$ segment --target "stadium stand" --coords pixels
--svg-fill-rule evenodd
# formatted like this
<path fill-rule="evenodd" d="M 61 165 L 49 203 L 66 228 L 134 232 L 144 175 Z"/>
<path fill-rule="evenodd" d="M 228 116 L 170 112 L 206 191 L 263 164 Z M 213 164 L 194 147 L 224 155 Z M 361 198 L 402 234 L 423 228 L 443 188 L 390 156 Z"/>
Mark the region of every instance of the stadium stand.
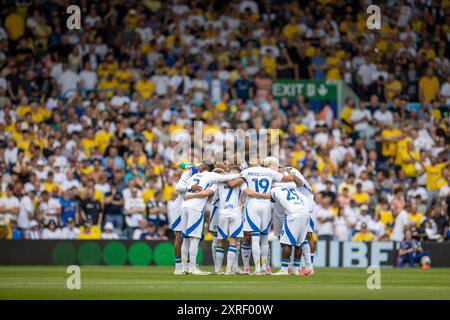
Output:
<path fill-rule="evenodd" d="M 193 121 L 203 121 L 205 128 L 220 131 L 226 128 L 271 128 L 280 130 L 280 164 L 298 168 L 311 183 L 318 196 L 317 238 L 362 241 L 403 240 L 406 225 L 415 238 L 436 241 L 450 240 L 449 225 L 450 175 L 449 164 L 450 47 L 450 0 L 387 1 L 381 5 L 382 30 L 367 30 L 365 10 L 369 1 L 320 0 L 316 1 L 151 1 L 83 1 L 81 30 L 67 30 L 65 1 L 3 1 L 0 15 L 0 239 L 166 239 L 172 235 L 168 228 L 168 217 L 176 195 L 174 186 L 183 171 L 173 162 L 174 145 L 170 136 L 183 128 L 193 133 Z M 360 97 L 359 103 L 349 97 L 338 115 L 327 103 L 313 109 L 303 96 L 293 100 L 275 100 L 270 89 L 275 79 L 342 80 Z"/>

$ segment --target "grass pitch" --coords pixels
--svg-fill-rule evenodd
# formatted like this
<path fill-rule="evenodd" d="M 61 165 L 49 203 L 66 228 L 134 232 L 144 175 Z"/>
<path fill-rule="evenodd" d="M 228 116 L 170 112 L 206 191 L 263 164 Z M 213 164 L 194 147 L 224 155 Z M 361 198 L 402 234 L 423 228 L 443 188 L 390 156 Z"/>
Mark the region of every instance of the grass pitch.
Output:
<path fill-rule="evenodd" d="M 66 290 L 66 280 L 69 275 L 64 267 L 36 267 L 0 267 L 0 299 L 239 299 L 348 299 L 450 299 L 450 268 L 435 268 L 430 270 L 410 269 L 395 269 L 389 268 L 381 269 L 381 290 L 369 290 L 366 285 L 368 276 L 365 269 L 317 268 L 315 275 L 311 277 L 289 276 L 215 276 L 172 276 L 173 267 L 134 267 L 130 266 L 116 267 L 107 266 L 81 267 L 81 290 Z"/>

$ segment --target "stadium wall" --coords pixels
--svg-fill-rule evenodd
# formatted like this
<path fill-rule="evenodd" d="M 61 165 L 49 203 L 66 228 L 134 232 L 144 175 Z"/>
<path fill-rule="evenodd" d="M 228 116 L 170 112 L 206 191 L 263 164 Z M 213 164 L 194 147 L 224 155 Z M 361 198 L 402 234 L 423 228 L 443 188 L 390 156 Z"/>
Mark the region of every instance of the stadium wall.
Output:
<path fill-rule="evenodd" d="M 174 260 L 173 243 L 166 241 L 101 240 L 97 241 L 61 240 L 18 240 L 8 241 L 0 241 L 0 265 L 148 265 L 172 266 Z M 393 242 L 377 242 L 369 243 L 357 242 L 319 241 L 316 245 L 316 256 L 315 265 L 319 267 L 354 267 L 365 268 L 371 265 L 377 265 L 389 267 L 395 264 L 396 253 L 398 244 Z M 445 267 L 450 267 L 450 243 L 423 242 L 422 247 L 432 255 L 432 266 Z M 197 262 L 203 265 L 212 265 L 211 242 L 202 242 L 199 251 Z M 271 252 L 272 265 L 276 268 L 280 266 L 281 253 L 279 241 L 273 241 Z"/>

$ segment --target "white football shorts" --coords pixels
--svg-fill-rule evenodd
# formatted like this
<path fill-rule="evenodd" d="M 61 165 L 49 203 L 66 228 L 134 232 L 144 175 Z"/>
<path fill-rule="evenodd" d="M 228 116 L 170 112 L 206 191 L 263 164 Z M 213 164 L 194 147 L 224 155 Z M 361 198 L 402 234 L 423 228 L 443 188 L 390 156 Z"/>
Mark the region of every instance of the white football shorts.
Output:
<path fill-rule="evenodd" d="M 204 213 L 205 212 L 190 208 L 182 208 L 181 224 L 182 224 L 182 237 L 188 237 L 201 238 L 203 233 L 204 223 Z"/>
<path fill-rule="evenodd" d="M 286 216 L 283 227 L 281 232 L 280 243 L 282 244 L 294 246 L 299 246 L 303 243 L 306 238 L 307 233 L 310 219 L 310 215 L 303 214 L 301 215 L 290 215 Z"/>
<path fill-rule="evenodd" d="M 271 224 L 272 216 L 271 210 L 272 204 L 268 201 L 252 200 L 249 201 L 244 209 L 244 231 L 265 234 L 265 235 L 269 233 Z"/>

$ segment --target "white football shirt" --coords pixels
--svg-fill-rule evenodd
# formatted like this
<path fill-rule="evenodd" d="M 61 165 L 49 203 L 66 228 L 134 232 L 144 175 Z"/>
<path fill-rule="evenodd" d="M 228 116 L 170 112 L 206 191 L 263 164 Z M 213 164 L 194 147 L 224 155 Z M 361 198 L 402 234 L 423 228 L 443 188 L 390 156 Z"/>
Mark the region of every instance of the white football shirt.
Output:
<path fill-rule="evenodd" d="M 255 192 L 260 193 L 269 194 L 273 182 L 279 182 L 283 179 L 283 174 L 269 168 L 258 166 L 254 167 L 250 167 L 242 171 L 240 175 L 241 178 L 245 179 L 247 184 L 247 188 Z M 269 199 L 261 198 L 256 198 L 250 197 L 246 200 L 251 201 L 262 201 L 269 202 Z"/>
<path fill-rule="evenodd" d="M 297 188 L 291 186 L 291 187 L 285 186 L 278 187 L 272 188 L 271 193 L 272 199 L 281 205 L 286 215 L 309 215 L 309 202 L 307 198 L 303 194 L 299 193 Z"/>

